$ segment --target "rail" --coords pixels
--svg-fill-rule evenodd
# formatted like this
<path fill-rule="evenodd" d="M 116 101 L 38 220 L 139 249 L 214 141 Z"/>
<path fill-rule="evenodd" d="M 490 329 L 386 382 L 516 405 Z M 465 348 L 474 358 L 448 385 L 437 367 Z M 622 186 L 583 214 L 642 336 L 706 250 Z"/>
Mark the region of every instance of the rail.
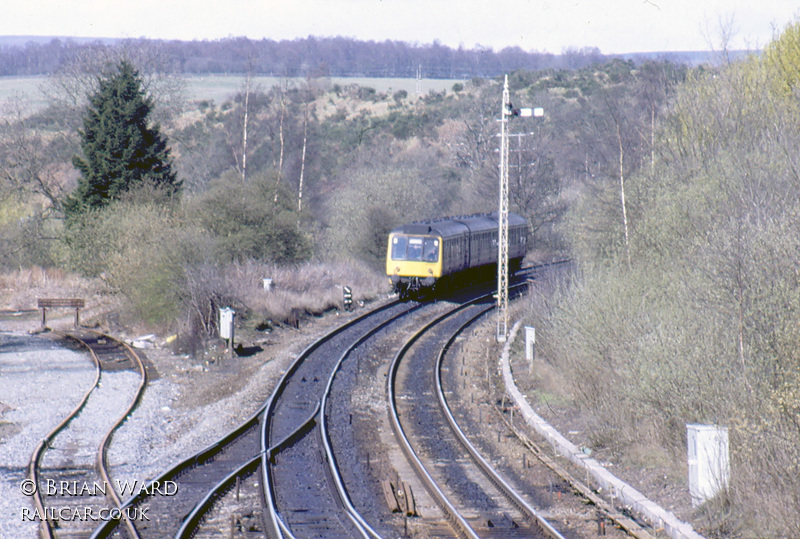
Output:
<path fill-rule="evenodd" d="M 37 487 L 34 493 L 34 504 L 43 516 L 45 513 L 44 503 L 39 488 L 39 475 L 38 470 L 40 461 L 44 451 L 58 434 L 67 427 L 72 420 L 77 417 L 88 401 L 91 394 L 98 385 L 101 377 L 101 370 L 100 363 L 96 356 L 92 355 L 95 366 L 95 376 L 94 381 L 90 388 L 86 391 L 82 399 L 78 404 L 36 447 L 29 461 L 28 470 L 28 479 L 32 481 Z M 52 528 L 48 519 L 42 518 L 40 522 L 40 530 L 47 539 L 53 539 L 54 537 Z"/>
<path fill-rule="evenodd" d="M 478 535 L 466 520 L 438 486 L 414 450 L 400 422 L 395 394 L 396 377 L 401 360 L 411 347 L 421 336 L 438 323 L 475 303 L 491 298 L 491 294 L 486 294 L 463 304 L 437 317 L 418 331 L 402 346 L 393 359 L 390 365 L 387 380 L 387 392 L 389 403 L 389 413 L 391 426 L 396 438 L 400 443 L 403 452 L 427 490 L 453 526 L 454 531 L 462 537 L 473 539 L 477 539 Z"/>
<path fill-rule="evenodd" d="M 594 459 L 588 458 L 576 447 L 534 412 L 524 396 L 516 386 L 509 362 L 509 351 L 521 322 L 517 322 L 512 328 L 500 360 L 500 366 L 506 392 L 515 403 L 526 423 L 549 442 L 555 451 L 586 472 L 587 476 L 591 475 L 604 491 L 610 493 L 627 507 L 628 512 L 639 515 L 656 529 L 662 529 L 673 539 L 702 539 L 701 535 L 694 531 L 691 525 L 681 521 L 673 514 L 660 507 L 629 485 L 613 475 Z M 630 527 L 638 536 L 649 537 L 648 532 Z"/>
<path fill-rule="evenodd" d="M 39 481 L 38 469 L 43 454 L 58 434 L 64 430 L 80 413 L 84 408 L 92 393 L 99 385 L 101 377 L 101 361 L 93 347 L 87 342 L 86 338 L 70 333 L 58 333 L 63 337 L 73 340 L 88 351 L 95 366 L 95 379 L 79 403 L 61 423 L 38 444 L 29 462 L 28 471 L 28 476 L 38 487 Z M 124 343 L 108 335 L 89 330 L 83 330 L 112 341 L 125 350 L 132 363 L 136 365 L 141 375 L 141 380 L 133 400 L 123 414 L 105 435 L 98 449 L 97 464 L 98 472 L 105 485 L 112 484 L 108 470 L 106 457 L 109 445 L 114 433 L 130 415 L 139 403 L 147 383 L 147 376 L 145 366 L 137 354 Z M 44 536 L 49 539 L 54 537 L 52 528 L 49 519 L 43 518 L 40 523 L 40 528 Z M 34 492 L 34 503 L 39 511 L 45 515 L 44 503 L 38 488 Z M 123 513 L 123 518 L 132 537 L 138 539 L 138 534 L 132 522 Z M 122 505 L 119 497 L 112 487 L 109 496 L 118 508 Z"/>
<path fill-rule="evenodd" d="M 398 319 L 421 307 L 418 305 L 387 320 L 367 332 L 349 346 L 341 355 L 327 383 L 321 403 L 322 416 L 320 424 L 320 428 L 330 473 L 337 489 L 338 494 L 349 516 L 364 537 L 380 538 L 379 534 L 367 523 L 354 507 L 345 487 L 343 479 L 339 470 L 328 431 L 327 416 L 325 412 L 327 408 L 327 402 L 336 376 L 343 363 L 353 350 L 383 329 L 387 327 Z"/>
<path fill-rule="evenodd" d="M 292 537 L 291 531 L 281 517 L 277 507 L 272 474 L 270 470 L 270 463 L 281 447 L 269 443 L 269 433 L 271 425 L 271 419 L 278 402 L 282 395 L 289 381 L 300 366 L 312 353 L 334 337 L 362 321 L 378 313 L 389 309 L 401 303 L 397 301 L 391 301 L 332 330 L 303 350 L 284 374 L 263 408 L 263 420 L 261 425 L 263 486 L 268 515 L 267 522 L 269 535 L 277 539 L 287 536 Z M 291 436 L 300 430 L 306 428 L 306 423 L 299 426 Z"/>
<path fill-rule="evenodd" d="M 437 396 L 440 407 L 453 433 L 472 459 L 485 475 L 517 508 L 528 520 L 544 534 L 553 539 L 564 539 L 563 535 L 559 532 L 522 498 L 519 493 L 504 480 L 500 475 L 483 457 L 469 440 L 456 421 L 448 404 L 444 391 L 442 379 L 442 366 L 445 355 L 455 340 L 465 329 L 494 308 L 493 306 L 482 311 L 463 324 L 457 331 L 453 333 L 438 354 L 435 367 Z"/>
<path fill-rule="evenodd" d="M 114 434 L 131 415 L 140 402 L 148 382 L 147 372 L 144 363 L 136 352 L 127 344 L 112 337 L 104 336 L 113 340 L 121 345 L 128 356 L 137 367 L 140 373 L 140 382 L 136 392 L 134 398 L 126 410 L 112 427 L 103 439 L 100 446 L 97 465 L 101 475 L 106 484 L 111 484 L 111 480 L 107 468 L 107 454 L 109 446 Z M 125 516 L 126 525 L 133 538 L 139 539 L 139 535 L 132 521 Z M 122 506 L 122 500 L 116 491 L 112 488 L 110 491 L 112 498 L 117 507 Z M 90 348 L 91 355 L 95 355 L 93 351 Z"/>

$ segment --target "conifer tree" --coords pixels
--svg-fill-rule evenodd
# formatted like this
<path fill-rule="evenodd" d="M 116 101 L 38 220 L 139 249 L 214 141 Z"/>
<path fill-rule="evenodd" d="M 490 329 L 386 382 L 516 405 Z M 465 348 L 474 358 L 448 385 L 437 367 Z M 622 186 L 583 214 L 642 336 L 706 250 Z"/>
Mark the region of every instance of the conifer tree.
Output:
<path fill-rule="evenodd" d="M 89 99 L 89 104 L 83 118 L 83 128 L 80 132 L 82 153 L 73 157 L 73 164 L 81 173 L 77 188 L 68 198 L 65 207 L 67 217 L 80 213 L 88 209 L 102 207 L 134 187 L 148 183 L 170 195 L 177 193 L 181 184 L 172 168 L 170 151 L 158 125 L 148 126 L 148 116 L 153 108 L 152 100 L 146 95 L 138 71 L 128 61 L 122 61 L 100 80 L 99 88 Z"/>

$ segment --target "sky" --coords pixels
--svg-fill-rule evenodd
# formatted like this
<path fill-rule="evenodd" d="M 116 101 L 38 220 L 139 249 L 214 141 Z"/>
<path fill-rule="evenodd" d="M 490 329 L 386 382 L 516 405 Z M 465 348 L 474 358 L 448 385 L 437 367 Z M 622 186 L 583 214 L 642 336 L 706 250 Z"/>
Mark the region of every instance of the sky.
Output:
<path fill-rule="evenodd" d="M 373 41 L 396 40 L 427 45 L 435 40 L 450 47 L 489 47 L 496 50 L 516 45 L 526 51 L 560 53 L 569 48 L 597 47 L 604 54 L 663 51 L 718 50 L 722 48 L 721 28 L 729 29 L 729 49 L 760 49 L 788 24 L 800 19 L 800 3 L 792 0 L 301 0 L 7 0 L 0 17 L 0 36 L 38 36 L 177 39 L 183 40 L 237 37 L 283 39 L 341 36 Z"/>

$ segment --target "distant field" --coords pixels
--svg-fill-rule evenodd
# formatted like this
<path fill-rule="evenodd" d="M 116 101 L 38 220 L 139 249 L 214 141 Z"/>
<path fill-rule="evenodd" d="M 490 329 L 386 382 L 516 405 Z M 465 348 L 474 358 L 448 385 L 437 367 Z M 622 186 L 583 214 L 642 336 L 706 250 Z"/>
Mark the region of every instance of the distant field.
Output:
<path fill-rule="evenodd" d="M 206 76 L 190 76 L 186 78 L 190 98 L 196 100 L 211 99 L 219 103 L 236 92 L 244 88 L 245 77 L 241 75 L 221 76 L 210 75 Z M 415 94 L 417 81 L 413 79 L 389 78 L 330 78 L 321 80 L 330 81 L 330 85 L 337 84 L 344 86 L 354 84 L 366 87 L 371 87 L 380 92 L 392 93 L 401 89 L 405 90 L 411 95 Z M 420 83 L 420 92 L 426 94 L 431 90 L 439 92 L 443 90 L 451 90 L 454 84 L 463 81 L 446 79 L 423 79 Z M 288 80 L 295 84 L 301 84 L 306 79 L 282 79 L 278 77 L 254 77 L 251 81 L 251 85 L 257 85 L 264 89 L 277 85 L 283 80 Z"/>
<path fill-rule="evenodd" d="M 43 76 L 36 76 L 34 77 L 0 77 L 0 111 L 7 100 L 13 97 L 22 97 L 30 102 L 30 106 L 36 109 L 45 106 L 46 102 L 43 97 L 39 88 L 47 77 Z"/>
<path fill-rule="evenodd" d="M 241 75 L 209 75 L 207 76 L 186 76 L 187 89 L 190 100 L 213 100 L 220 103 L 245 86 L 245 77 Z M 46 105 L 39 88 L 46 79 L 45 75 L 36 77 L 0 77 L 0 105 L 15 96 L 22 96 L 30 102 L 31 107 L 37 109 Z M 417 82 L 415 79 L 376 78 L 329 78 L 330 83 L 344 85 L 355 84 L 373 88 L 377 91 L 391 93 L 403 89 L 410 95 L 415 95 Z M 435 79 L 423 79 L 420 83 L 420 92 L 426 94 L 432 90 L 436 91 L 451 90 L 453 85 L 461 80 Z M 278 84 L 282 79 L 275 77 L 255 77 L 250 83 L 266 89 Z M 305 79 L 287 79 L 299 85 Z"/>

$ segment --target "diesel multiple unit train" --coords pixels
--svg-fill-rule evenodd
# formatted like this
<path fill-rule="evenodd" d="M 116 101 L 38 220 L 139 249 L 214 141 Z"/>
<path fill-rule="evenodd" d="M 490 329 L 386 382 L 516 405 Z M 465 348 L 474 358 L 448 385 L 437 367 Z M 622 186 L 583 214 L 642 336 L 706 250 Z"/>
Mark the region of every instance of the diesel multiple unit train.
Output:
<path fill-rule="evenodd" d="M 423 289 L 431 289 L 441 283 L 488 277 L 488 272 L 496 265 L 498 256 L 498 213 L 478 214 L 462 217 L 453 217 L 407 224 L 394 229 L 389 233 L 386 263 L 386 271 L 396 291 L 403 297 Z M 513 271 L 518 269 L 527 250 L 528 228 L 525 219 L 516 214 L 509 213 L 509 269 Z"/>

